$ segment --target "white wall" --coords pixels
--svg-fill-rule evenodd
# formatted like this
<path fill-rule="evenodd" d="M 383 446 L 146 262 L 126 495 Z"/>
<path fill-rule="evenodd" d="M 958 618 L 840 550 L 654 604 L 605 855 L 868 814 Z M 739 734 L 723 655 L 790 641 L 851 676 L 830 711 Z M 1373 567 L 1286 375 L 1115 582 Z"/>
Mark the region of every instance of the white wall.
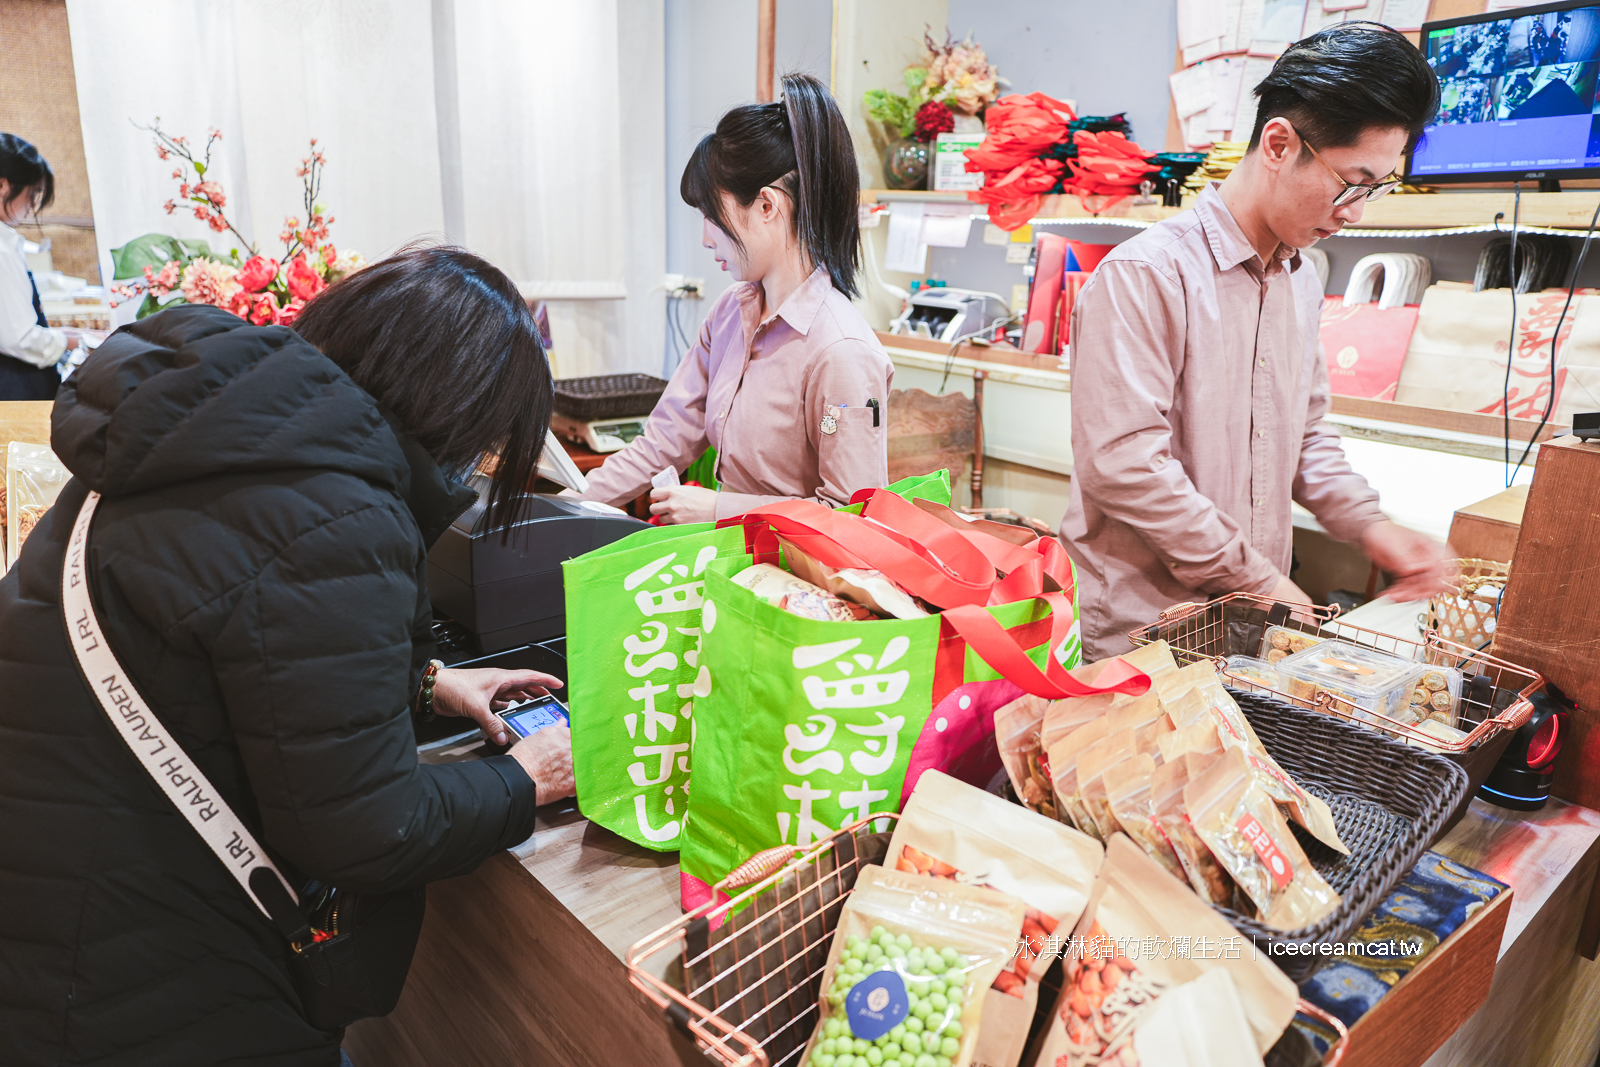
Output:
<path fill-rule="evenodd" d="M 683 169 L 699 140 L 712 131 L 721 115 L 732 107 L 756 100 L 757 5 L 745 0 L 665 0 L 665 179 L 666 271 L 706 279 L 706 298 L 682 303 L 680 319 L 691 343 L 706 309 L 731 283 L 701 244 L 700 213 L 682 202 L 677 190 Z M 774 62 L 778 78 L 791 71 L 809 72 L 828 83 L 830 76 L 833 11 L 831 0 L 779 0 Z M 670 336 L 660 360 L 665 372 L 675 365 Z"/>

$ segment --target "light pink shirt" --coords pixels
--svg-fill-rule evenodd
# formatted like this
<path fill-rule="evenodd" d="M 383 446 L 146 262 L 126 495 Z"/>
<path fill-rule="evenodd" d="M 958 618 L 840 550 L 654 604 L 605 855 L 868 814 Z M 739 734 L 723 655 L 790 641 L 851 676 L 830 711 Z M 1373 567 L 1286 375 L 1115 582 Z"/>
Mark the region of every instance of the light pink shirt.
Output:
<path fill-rule="evenodd" d="M 718 519 L 783 499 L 811 499 L 833 507 L 845 505 L 856 491 L 887 484 L 887 407 L 894 368 L 869 325 L 847 298 L 833 287 L 827 270 L 818 268 L 775 312 L 762 319 L 762 291 L 757 283 L 737 283 L 713 304 L 693 348 L 678 368 L 640 436 L 589 475 L 588 499 L 615 504 L 634 498 L 649 486 L 652 476 L 667 467 L 682 471 L 710 446 L 717 448 Z"/>
<path fill-rule="evenodd" d="M 1099 659 L 1128 650 L 1127 631 L 1152 622 L 1172 604 L 1238 591 L 1268 593 L 1292 562 L 1291 500 L 1301 502 L 1337 540 L 1356 541 L 1368 525 L 1382 519 L 1374 490 L 1350 468 L 1335 430 L 1324 419 L 1330 408 L 1329 386 L 1318 330 L 1322 292 L 1316 273 L 1293 249 L 1282 249 L 1267 271 L 1213 184 L 1202 192 L 1195 209 L 1158 224 L 1120 245 L 1101 262 L 1076 302 L 1071 330 L 1073 481 L 1060 537 L 1079 567 L 1085 657 Z"/>

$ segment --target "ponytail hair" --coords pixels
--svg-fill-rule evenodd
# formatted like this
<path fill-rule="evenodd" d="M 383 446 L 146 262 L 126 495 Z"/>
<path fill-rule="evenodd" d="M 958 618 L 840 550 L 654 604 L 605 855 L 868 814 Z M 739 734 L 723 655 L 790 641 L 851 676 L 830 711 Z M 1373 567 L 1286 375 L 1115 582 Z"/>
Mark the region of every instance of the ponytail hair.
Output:
<path fill-rule="evenodd" d="M 808 74 L 788 74 L 782 80 L 783 98 L 777 103 L 745 105 L 729 110 L 695 149 L 680 181 L 680 197 L 714 223 L 738 245 L 740 240 L 724 218 L 722 194 L 727 193 L 744 208 L 751 205 L 765 186 L 781 188 L 793 202 L 792 227 L 812 266 L 827 269 L 834 287 L 850 298 L 858 295 L 856 276 L 860 266 L 858 201 L 860 184 L 853 142 L 839 107 L 822 83 Z"/>
<path fill-rule="evenodd" d="M 42 210 L 50 205 L 54 196 L 54 178 L 52 169 L 34 145 L 13 134 L 0 133 L 0 179 L 5 179 L 9 185 L 5 207 L 28 191 L 38 188 L 40 195 L 38 209 Z"/>

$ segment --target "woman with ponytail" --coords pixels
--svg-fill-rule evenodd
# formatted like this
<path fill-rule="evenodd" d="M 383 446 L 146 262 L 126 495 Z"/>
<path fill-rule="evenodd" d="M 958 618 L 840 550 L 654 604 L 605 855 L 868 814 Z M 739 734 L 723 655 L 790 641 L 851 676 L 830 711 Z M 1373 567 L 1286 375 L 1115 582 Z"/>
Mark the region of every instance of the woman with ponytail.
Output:
<path fill-rule="evenodd" d="M 859 489 L 883 486 L 887 479 L 887 403 L 894 369 L 869 325 L 849 300 L 857 294 L 859 179 L 853 145 L 841 112 L 823 85 L 810 75 L 786 75 L 780 102 L 736 107 L 700 142 L 682 176 L 680 195 L 704 216 L 703 243 L 737 282 L 711 307 L 694 346 L 676 372 L 640 436 L 589 476 L 588 499 L 617 504 L 637 496 L 667 467 L 681 473 L 710 446 L 716 448 L 719 491 L 686 485 L 653 490 L 651 511 L 667 523 L 703 522 L 728 517 L 776 500 L 800 498 L 840 507 Z"/>

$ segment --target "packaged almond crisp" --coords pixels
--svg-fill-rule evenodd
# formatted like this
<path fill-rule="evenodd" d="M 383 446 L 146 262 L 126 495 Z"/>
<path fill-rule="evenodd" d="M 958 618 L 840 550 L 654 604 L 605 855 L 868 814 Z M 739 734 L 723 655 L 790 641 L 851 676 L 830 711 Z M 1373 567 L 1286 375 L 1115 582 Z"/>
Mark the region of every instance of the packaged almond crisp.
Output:
<path fill-rule="evenodd" d="M 1096 826 L 1100 840 L 1106 841 L 1122 828 L 1108 802 L 1103 775 L 1105 770 L 1135 755 L 1133 730 L 1124 730 L 1114 734 L 1110 734 L 1084 751 L 1078 758 L 1078 789 L 1083 804 Z"/>
<path fill-rule="evenodd" d="M 1084 697 L 1068 698 L 1052 701 L 1047 706 L 1040 733 L 1041 744 L 1046 754 L 1056 744 L 1075 730 L 1086 724 L 1103 718 L 1109 710 L 1116 695 L 1107 693 Z"/>
<path fill-rule="evenodd" d="M 822 621 L 862 621 L 877 618 L 863 606 L 842 599 L 815 585 L 773 564 L 761 563 L 745 568 L 732 578 L 733 583 L 747 588 L 759 599 L 797 616 Z"/>
<path fill-rule="evenodd" d="M 1173 726 L 1161 706 L 1158 696 L 1152 692 L 1143 696 L 1131 699 L 1126 703 L 1114 706 L 1107 714 L 1110 734 L 1126 729 L 1133 731 L 1135 751 L 1144 752 L 1159 756 L 1157 741 L 1162 735 L 1172 732 Z"/>
<path fill-rule="evenodd" d="M 1271 1047 L 1294 1016 L 1297 993 L 1294 983 L 1263 956 L 1258 958 L 1248 940 L 1126 837 L 1116 837 L 1107 846 L 1106 860 L 1066 957 L 1063 990 L 1030 1060 L 1039 1067 L 1086 1067 L 1099 1063 L 1105 1054 L 1140 1025 L 1163 996 L 1209 972 L 1223 970 L 1234 982 L 1258 1055 Z"/>
<path fill-rule="evenodd" d="M 861 869 L 854 889 L 843 907 L 822 976 L 819 1020 L 799 1064 L 834 1067 L 846 1056 L 871 1063 L 866 1051 L 877 1048 L 880 1063 L 900 1063 L 900 1057 L 943 1059 L 956 1067 L 971 1065 L 984 1011 L 984 994 L 1018 949 L 1026 908 L 1020 899 L 988 888 L 868 865 Z"/>
<path fill-rule="evenodd" d="M 983 994 L 981 1025 L 971 1061 L 977 1067 L 1015 1067 L 1022 1055 L 1038 998 L 1040 979 L 1063 947 L 1086 904 L 1104 855 L 1101 845 L 1087 836 L 935 770 L 922 775 L 896 826 L 885 861 L 900 870 L 939 870 L 942 877 L 968 884 L 979 884 L 1020 898 L 1027 907 L 1021 931 L 1027 947 L 1017 952 Z"/>
<path fill-rule="evenodd" d="M 1052 786 L 1059 818 L 1099 840 L 1099 832 L 1087 808 L 1083 803 L 1078 783 L 1077 761 L 1083 751 L 1106 735 L 1109 724 L 1103 716 L 1074 730 L 1047 750 L 1047 758 L 1052 777 Z"/>
<path fill-rule="evenodd" d="M 1156 761 L 1150 754 L 1140 753 L 1108 769 L 1102 774 L 1108 801 L 1122 829 L 1169 873 L 1180 880 L 1187 880 L 1187 876 L 1174 850 L 1156 824 L 1152 790 Z"/>
<path fill-rule="evenodd" d="M 1243 752 L 1232 748 L 1184 788 L 1184 802 L 1193 828 L 1250 899 L 1263 923 L 1280 930 L 1295 930 L 1314 924 L 1337 908 L 1340 898 L 1309 862 L 1272 797 L 1262 785 Z"/>
<path fill-rule="evenodd" d="M 1157 826 L 1174 852 L 1193 890 L 1203 900 L 1222 906 L 1231 906 L 1235 895 L 1234 881 L 1189 823 L 1184 805 L 1184 789 L 1191 777 L 1221 756 L 1220 746 L 1214 753 L 1188 753 L 1157 768 L 1152 778 L 1151 793 Z"/>
<path fill-rule="evenodd" d="M 1212 970 L 1163 994 L 1139 1022 L 1107 1052 L 1099 1067 L 1259 1067 L 1263 1063 L 1232 976 L 1225 970 Z"/>
<path fill-rule="evenodd" d="M 996 740 L 1002 761 L 1016 795 L 1027 808 L 1053 819 L 1057 817 L 1050 778 L 1045 768 L 1045 757 L 1040 733 L 1049 701 L 1029 694 L 1025 694 L 996 711 L 994 719 Z"/>
<path fill-rule="evenodd" d="M 1330 809 L 1326 802 L 1308 792 L 1291 778 L 1268 753 L 1236 702 L 1214 674 L 1199 681 L 1190 692 L 1191 699 L 1197 700 L 1211 712 L 1223 744 L 1244 749 L 1251 766 L 1261 780 L 1263 786 L 1283 808 L 1288 816 L 1310 832 L 1319 840 L 1342 854 L 1349 855 L 1349 850 L 1340 837 Z"/>
<path fill-rule="evenodd" d="M 1162 763 L 1169 763 L 1189 752 L 1219 755 L 1223 747 L 1214 723 L 1204 718 L 1160 737 L 1158 743 Z"/>

